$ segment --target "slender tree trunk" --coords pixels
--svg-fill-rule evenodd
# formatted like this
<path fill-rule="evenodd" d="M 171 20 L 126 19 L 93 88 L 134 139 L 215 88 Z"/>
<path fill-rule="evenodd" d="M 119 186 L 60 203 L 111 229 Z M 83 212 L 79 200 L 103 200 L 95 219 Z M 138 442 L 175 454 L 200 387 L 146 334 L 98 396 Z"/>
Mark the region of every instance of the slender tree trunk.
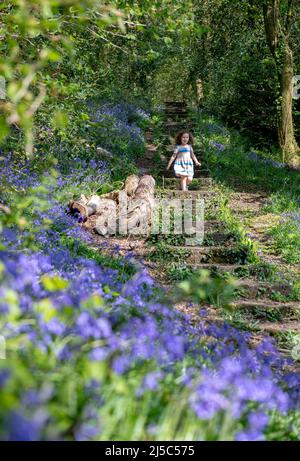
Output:
<path fill-rule="evenodd" d="M 281 0 L 267 0 L 263 6 L 263 10 L 266 38 L 269 48 L 276 62 L 278 70 L 277 76 L 280 84 L 280 96 L 281 104 L 280 111 L 278 115 L 278 134 L 279 144 L 282 150 L 284 159 L 289 165 L 298 166 L 300 163 L 300 150 L 295 138 L 293 120 L 293 109 L 292 105 L 293 99 L 293 54 L 289 44 L 289 20 L 292 15 L 292 1 L 289 2 L 289 7 L 286 20 L 286 27 L 280 24 L 279 13 Z"/>
<path fill-rule="evenodd" d="M 295 138 L 293 120 L 293 72 L 293 55 L 288 43 L 285 43 L 284 49 L 282 73 L 281 78 L 281 95 L 282 99 L 281 104 L 281 114 L 279 128 L 279 142 L 285 157 L 285 160 L 292 165 L 298 166 L 300 158 L 299 153 L 300 150 Z"/>

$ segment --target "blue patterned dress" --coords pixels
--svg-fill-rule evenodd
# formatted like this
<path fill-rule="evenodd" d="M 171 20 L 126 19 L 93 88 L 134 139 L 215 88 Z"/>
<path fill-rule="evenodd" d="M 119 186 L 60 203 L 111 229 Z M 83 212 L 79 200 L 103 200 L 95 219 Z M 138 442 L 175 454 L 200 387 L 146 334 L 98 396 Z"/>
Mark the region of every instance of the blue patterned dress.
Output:
<path fill-rule="evenodd" d="M 193 162 L 191 156 L 192 149 L 190 145 L 184 146 L 176 145 L 175 152 L 174 150 L 175 155 L 177 152 L 176 158 L 174 163 L 174 167 L 175 175 L 180 176 L 178 175 L 182 176 L 193 177 L 194 173 L 194 167 Z"/>

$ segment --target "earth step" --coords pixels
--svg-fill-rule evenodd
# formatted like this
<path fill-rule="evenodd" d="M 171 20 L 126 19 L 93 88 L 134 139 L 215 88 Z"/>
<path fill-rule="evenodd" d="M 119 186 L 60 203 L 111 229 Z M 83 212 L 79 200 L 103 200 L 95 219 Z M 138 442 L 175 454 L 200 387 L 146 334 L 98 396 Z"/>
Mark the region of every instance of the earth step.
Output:
<path fill-rule="evenodd" d="M 174 111 L 176 113 L 178 111 L 186 111 L 188 110 L 186 105 L 168 104 L 170 105 L 165 106 L 164 111 L 166 112 L 170 111 Z"/>
<path fill-rule="evenodd" d="M 168 153 L 172 154 L 174 150 L 175 146 L 175 142 L 174 144 L 168 144 L 165 146 L 165 150 L 166 149 Z M 196 152 L 195 150 L 195 156 L 196 154 L 197 158 L 201 158 L 200 157 L 204 158 L 204 153 L 201 151 Z"/>
<path fill-rule="evenodd" d="M 210 175 L 210 171 L 207 169 L 202 169 L 198 167 L 194 167 L 194 178 L 207 177 L 211 176 Z M 173 178 L 174 180 L 174 171 L 172 170 L 160 170 L 157 174 L 157 176 L 159 176 L 167 178 Z"/>
<path fill-rule="evenodd" d="M 176 263 L 178 268 L 181 267 L 185 267 L 193 271 L 204 269 L 214 272 L 217 270 L 217 271 L 222 273 L 227 272 L 233 273 L 235 270 L 247 267 L 246 265 L 234 264 L 224 264 L 206 263 L 188 264 L 184 264 L 180 265 L 179 263 Z M 157 266 L 156 262 L 155 264 L 154 262 L 153 267 Z"/>
<path fill-rule="evenodd" d="M 274 322 L 259 322 L 255 327 L 255 329 L 261 332 L 268 333 L 272 335 L 284 334 L 285 333 L 290 333 L 290 332 L 298 334 L 300 333 L 300 321 L 298 320 L 289 320 L 291 321 L 287 321 L 281 322 L 280 321 Z"/>
<path fill-rule="evenodd" d="M 226 247 L 222 246 L 181 246 L 171 245 L 167 247 L 167 252 L 164 257 L 165 257 L 165 261 L 172 261 L 182 259 L 190 264 L 197 263 L 222 263 L 226 262 L 227 258 L 227 252 L 231 252 L 234 247 L 230 246 Z M 155 246 L 152 250 L 155 250 Z"/>
<path fill-rule="evenodd" d="M 181 121 L 168 121 L 170 122 L 166 122 L 163 124 L 165 128 L 178 128 L 183 127 L 184 129 L 186 124 Z M 194 126 L 194 123 L 189 121 L 188 120 L 188 125 L 190 126 Z"/>
<path fill-rule="evenodd" d="M 169 199 L 177 198 L 184 199 L 202 199 L 209 198 L 214 195 L 215 195 L 215 193 L 205 188 L 202 188 L 204 189 L 189 191 L 184 191 L 172 189 L 164 189 L 163 192 L 163 197 Z"/>
<path fill-rule="evenodd" d="M 165 115 L 168 117 L 176 117 L 184 115 L 186 118 L 188 115 L 188 111 L 182 107 L 168 107 L 168 109 L 165 109 Z"/>
<path fill-rule="evenodd" d="M 145 136 L 145 140 L 148 141 L 152 141 L 153 139 L 153 133 L 146 133 Z"/>
<path fill-rule="evenodd" d="M 185 101 L 165 101 L 164 104 L 167 107 L 173 106 L 178 107 L 186 107 L 187 105 Z"/>
<path fill-rule="evenodd" d="M 166 112 L 165 113 L 166 121 L 163 123 L 169 123 L 175 121 L 183 121 L 183 120 L 187 121 L 188 119 L 188 114 L 186 111 L 174 112 L 168 111 Z"/>
<path fill-rule="evenodd" d="M 172 104 L 173 105 L 169 105 L 164 108 L 164 112 L 167 113 L 171 112 L 175 114 L 176 116 L 176 113 L 185 112 L 186 112 L 187 114 L 188 110 L 187 106 L 180 106 Z"/>
<path fill-rule="evenodd" d="M 193 127 L 194 126 L 190 123 L 186 123 L 182 121 L 180 122 L 173 122 L 165 123 L 164 126 L 165 131 L 168 132 L 171 136 L 175 136 L 179 131 L 190 131 Z"/>
<path fill-rule="evenodd" d="M 216 231 L 222 229 L 224 229 L 224 224 L 222 222 L 215 220 L 205 220 L 204 226 L 206 231 L 208 230 L 212 230 Z"/>
<path fill-rule="evenodd" d="M 268 310 L 276 309 L 285 310 L 299 310 L 300 312 L 300 303 L 298 302 L 279 302 L 268 299 L 260 300 L 244 300 L 240 299 L 230 304 L 234 307 L 246 309 L 254 309 L 258 308 Z"/>
<path fill-rule="evenodd" d="M 291 286 L 282 282 L 265 282 L 261 281 L 258 285 L 257 280 L 245 279 L 239 282 L 239 288 L 242 292 L 240 296 L 246 298 L 256 298 L 264 296 L 270 297 L 274 292 L 279 293 L 284 296 L 288 296 L 291 294 L 292 290 Z"/>
<path fill-rule="evenodd" d="M 194 187 L 193 186 L 193 184 L 198 187 L 204 187 L 211 186 L 213 181 L 211 177 L 203 177 L 199 178 L 200 177 L 196 178 L 195 179 L 190 187 Z M 173 188 L 178 188 L 180 187 L 180 183 L 179 178 L 173 178 L 162 178 L 163 180 L 163 186 L 168 188 L 169 189 Z M 191 192 L 192 191 L 194 190 L 191 188 Z"/>
<path fill-rule="evenodd" d="M 231 236 L 224 232 L 213 231 L 212 229 L 208 228 L 207 227 L 205 222 L 204 227 L 204 241 L 203 243 L 208 246 L 211 242 L 212 246 L 217 244 L 218 245 L 225 244 L 229 242 L 233 242 L 233 240 Z"/>

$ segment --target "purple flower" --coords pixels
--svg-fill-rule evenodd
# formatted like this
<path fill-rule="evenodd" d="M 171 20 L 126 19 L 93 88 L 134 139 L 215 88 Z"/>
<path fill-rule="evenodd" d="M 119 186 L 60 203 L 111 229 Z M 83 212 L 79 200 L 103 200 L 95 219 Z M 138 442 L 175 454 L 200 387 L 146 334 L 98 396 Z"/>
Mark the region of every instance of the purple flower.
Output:
<path fill-rule="evenodd" d="M 158 386 L 158 382 L 163 376 L 164 375 L 160 372 L 151 372 L 147 374 L 144 379 L 143 384 L 144 389 L 155 390 L 156 390 Z"/>

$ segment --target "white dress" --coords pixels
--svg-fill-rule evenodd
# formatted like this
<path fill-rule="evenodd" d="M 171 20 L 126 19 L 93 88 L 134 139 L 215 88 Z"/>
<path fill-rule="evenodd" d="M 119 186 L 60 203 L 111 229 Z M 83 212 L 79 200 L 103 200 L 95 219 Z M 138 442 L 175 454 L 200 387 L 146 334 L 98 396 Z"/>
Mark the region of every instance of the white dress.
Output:
<path fill-rule="evenodd" d="M 194 173 L 194 168 L 193 161 L 191 157 L 191 147 L 190 145 L 184 146 L 177 145 L 174 153 L 176 154 L 176 158 L 174 164 L 174 170 L 176 175 L 178 176 L 182 176 L 193 177 Z"/>

